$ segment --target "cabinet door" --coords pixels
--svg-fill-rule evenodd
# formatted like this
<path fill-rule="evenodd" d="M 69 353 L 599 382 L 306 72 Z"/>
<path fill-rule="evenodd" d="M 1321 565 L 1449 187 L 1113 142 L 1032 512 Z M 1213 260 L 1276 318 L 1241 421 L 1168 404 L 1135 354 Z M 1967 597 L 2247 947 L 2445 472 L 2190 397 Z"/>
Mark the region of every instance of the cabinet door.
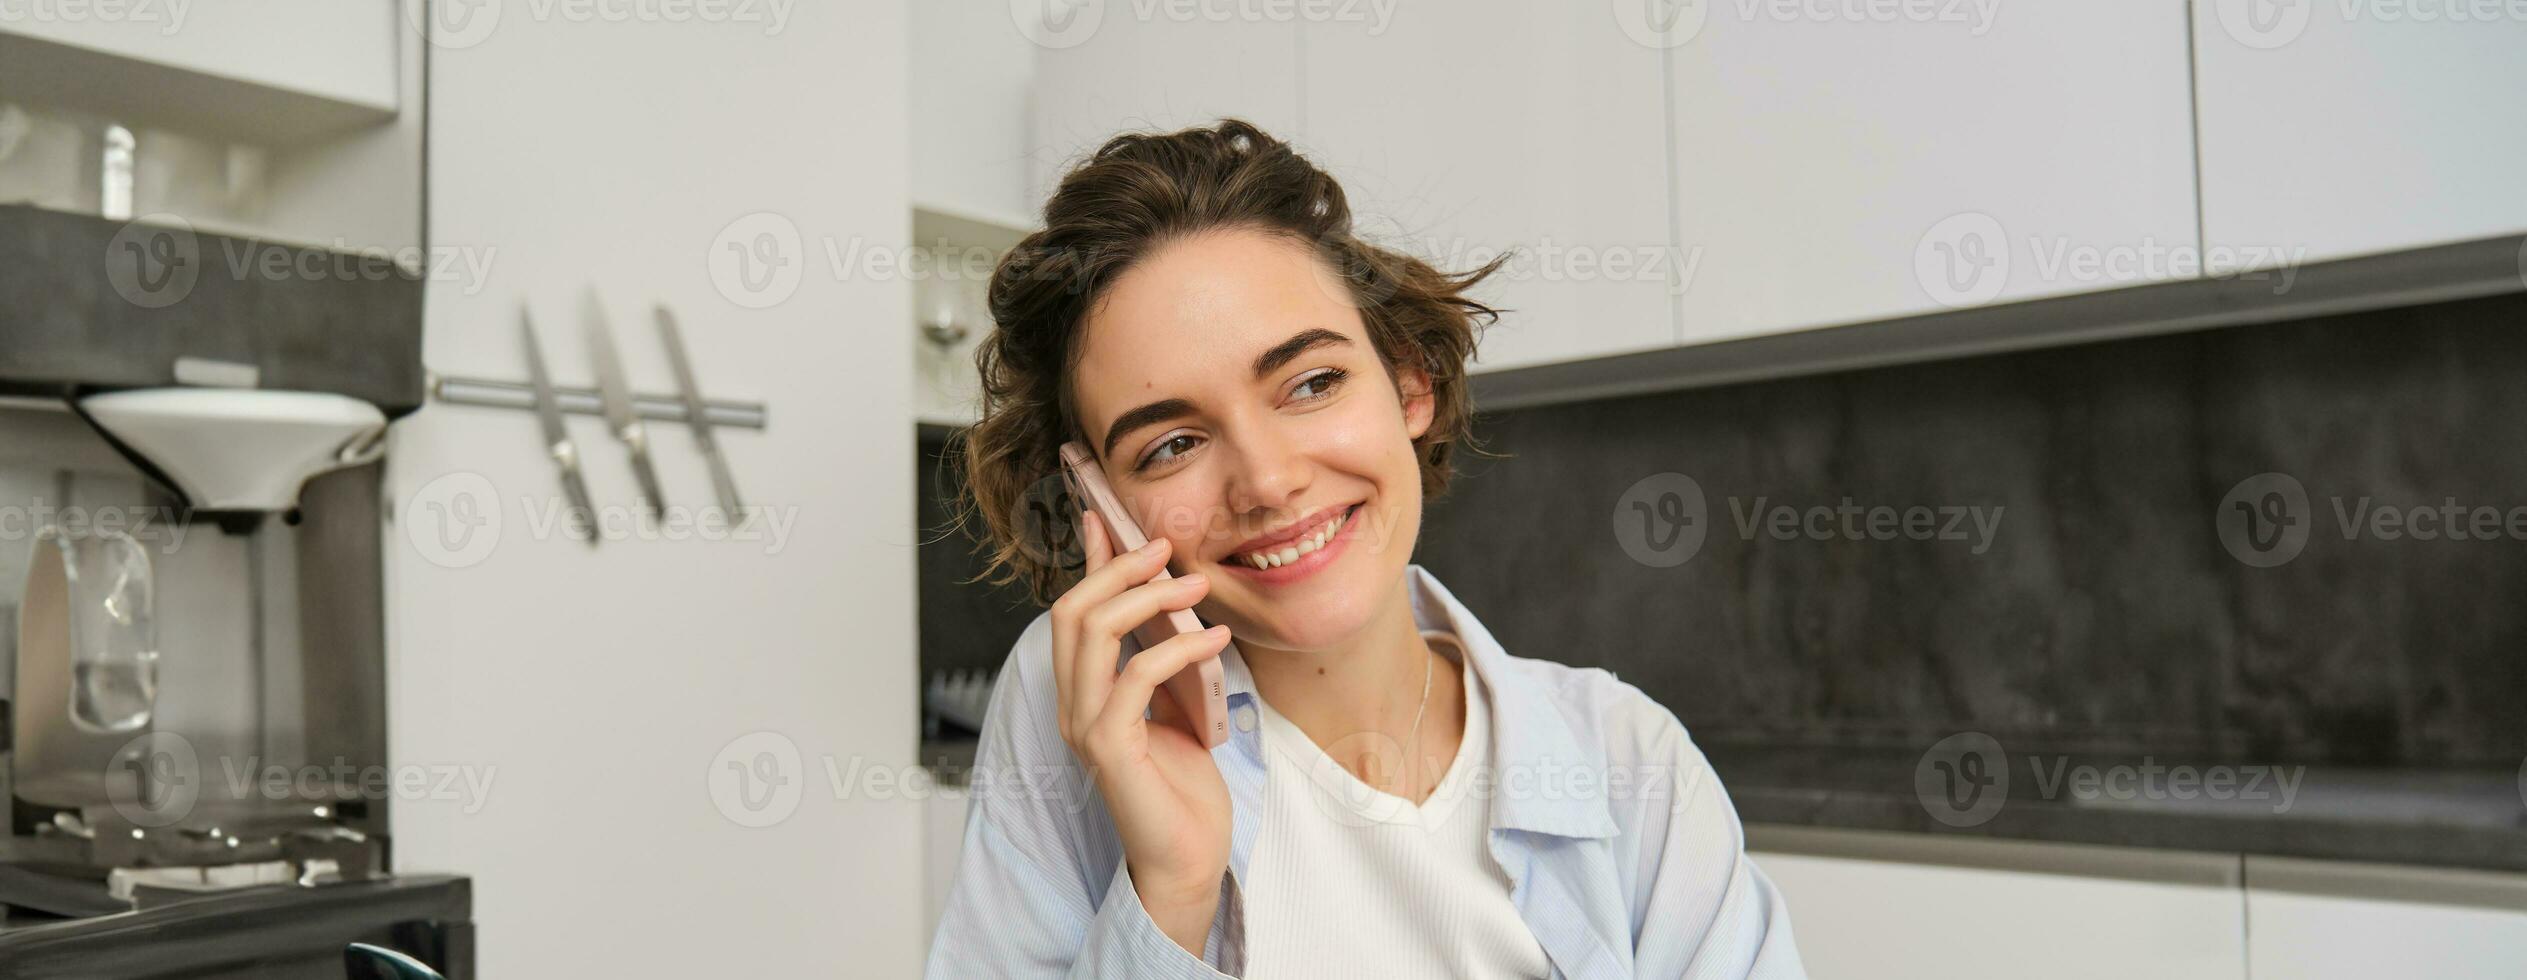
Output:
<path fill-rule="evenodd" d="M 1051 8 L 1050 21 L 1019 28 L 1039 45 L 1027 208 L 1037 213 L 1062 174 L 1113 135 L 1123 130 L 1163 130 L 1203 124 L 1224 116 L 1239 116 L 1286 140 L 1297 131 L 1298 45 L 1295 21 L 1242 18 L 1209 19 L 1200 5 L 1173 3 L 1051 3 L 1021 6 Z"/>
<path fill-rule="evenodd" d="M 2513 980 L 2527 970 L 2527 875 L 2360 865 L 2249 856 L 2246 863 L 2250 952 L 2255 980 L 2345 980 L 2384 977 L 2428 977 L 2437 980 Z"/>
<path fill-rule="evenodd" d="M 1804 964 L 1817 977 L 1868 977 L 1886 980 L 2015 980 L 2026 977 L 2111 980 L 2142 977 L 2190 980 L 2244 980 L 2246 973 L 2242 892 L 2235 887 L 2153 882 L 1761 852 L 1754 859 L 1784 894 Z"/>
<path fill-rule="evenodd" d="M 2195 10 L 2204 233 L 2209 243 L 2237 249 L 2279 249 L 2308 261 L 2527 231 L 2527 182 L 2518 165 L 2527 152 L 2527 23 L 2515 5 L 2272 3 L 2249 0 L 2203 0 Z"/>
<path fill-rule="evenodd" d="M 1601 5 L 1491 0 L 1400 0 L 1388 20 L 1327 18 L 1305 25 L 1305 150 L 1343 183 L 1363 236 L 1413 253 L 1449 272 L 1468 269 L 1508 250 L 1512 261 L 1476 294 L 1510 310 L 1482 341 L 1478 371 L 1667 346 L 1675 343 L 1674 289 L 1691 262 L 1670 247 L 1660 49 L 1627 35 Z"/>
<path fill-rule="evenodd" d="M 1678 211 L 1682 245 L 1705 254 L 1683 301 L 1682 333 L 1688 342 L 1724 339 L 2185 276 L 2179 254 L 2196 248 L 2185 6 L 2182 0 L 2134 0 L 2116 3 L 1835 5 L 1756 3 L 1698 3 L 1670 28 Z"/>

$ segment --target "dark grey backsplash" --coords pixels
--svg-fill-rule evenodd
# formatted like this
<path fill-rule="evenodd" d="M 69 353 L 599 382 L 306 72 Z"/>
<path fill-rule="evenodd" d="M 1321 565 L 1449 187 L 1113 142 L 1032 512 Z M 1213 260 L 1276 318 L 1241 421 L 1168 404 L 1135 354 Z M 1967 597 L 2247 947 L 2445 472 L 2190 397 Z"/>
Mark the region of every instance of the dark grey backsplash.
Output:
<path fill-rule="evenodd" d="M 1515 654 L 1607 667 L 1673 709 L 1706 744 L 1917 747 L 1961 729 L 2061 751 L 2204 753 L 2313 764 L 2512 765 L 2527 751 L 2527 509 L 2527 297 L 2513 296 L 2338 317 L 1529 409 L 1483 417 L 1476 431 L 1501 458 L 1466 458 L 1451 493 L 1428 510 L 1418 555 Z M 954 585 L 974 567 L 961 538 L 922 547 L 923 667 L 996 666 L 1034 610 L 1015 594 Z M 2488 507 L 2496 539 L 2384 538 L 2375 523 L 2425 507 L 2431 532 L 2452 499 L 2470 536 Z M 925 527 L 943 517 L 925 457 Z"/>
<path fill-rule="evenodd" d="M 1671 707 L 1703 741 L 1919 745 L 1961 729 L 2070 750 L 2220 753 L 2309 764 L 2514 764 L 2527 749 L 2527 539 L 2527 444 L 2527 298 L 2511 297 L 1535 409 L 1487 418 L 1479 431 L 1504 458 L 1475 461 L 1426 519 L 1419 556 L 1515 653 L 1607 667 Z M 1701 548 L 1672 568 L 1635 561 L 1617 536 L 1667 528 L 1624 499 L 1638 482 L 1663 472 L 1687 476 L 1704 495 Z M 2498 540 L 2347 539 L 2337 509 L 2373 521 L 2378 508 L 2442 507 L 2497 508 Z M 2271 535 L 2270 513 L 2309 531 L 2295 558 L 2263 568 L 2291 547 L 2225 546 L 2214 520 L 2239 483 L 2270 472 L 2303 486 L 2307 505 L 2227 516 L 2234 531 Z M 1964 518 L 1953 541 L 1945 513 L 1922 541 L 1861 516 L 1855 537 L 1834 513 L 1822 537 L 1741 523 L 1759 509 L 1833 507 L 1945 508 Z M 2287 481 L 2268 477 L 2240 495 L 2254 509 Z M 1997 528 L 1982 541 L 1973 514 Z"/>

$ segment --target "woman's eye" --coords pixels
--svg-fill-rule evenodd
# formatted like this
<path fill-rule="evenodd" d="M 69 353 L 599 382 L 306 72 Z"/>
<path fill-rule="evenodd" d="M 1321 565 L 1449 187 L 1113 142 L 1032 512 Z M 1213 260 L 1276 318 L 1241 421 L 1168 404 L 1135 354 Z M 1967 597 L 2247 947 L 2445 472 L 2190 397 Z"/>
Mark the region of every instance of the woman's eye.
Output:
<path fill-rule="evenodd" d="M 1178 434 L 1160 442 L 1141 458 L 1136 470 L 1146 470 L 1153 466 L 1168 463 L 1188 452 L 1200 443 L 1200 438 L 1190 434 Z"/>
<path fill-rule="evenodd" d="M 1297 401 L 1310 401 L 1328 396 L 1340 387 L 1347 378 L 1348 372 L 1339 368 L 1329 368 L 1303 378 L 1294 388 L 1292 393 Z"/>

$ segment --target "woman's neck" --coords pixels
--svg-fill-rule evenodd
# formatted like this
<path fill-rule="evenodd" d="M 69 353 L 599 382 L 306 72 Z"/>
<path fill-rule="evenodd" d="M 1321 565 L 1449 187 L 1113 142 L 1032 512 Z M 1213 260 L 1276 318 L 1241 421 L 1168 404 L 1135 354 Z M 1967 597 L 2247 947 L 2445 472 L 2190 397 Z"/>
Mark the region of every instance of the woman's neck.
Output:
<path fill-rule="evenodd" d="M 1322 650 L 1292 651 L 1239 643 L 1240 653 L 1262 699 L 1367 785 L 1419 802 L 1455 755 L 1464 722 L 1461 678 L 1451 664 L 1433 652 L 1412 615 L 1407 581 L 1402 578 L 1374 621 L 1348 644 Z M 1401 761 L 1407 752 L 1420 756 L 1420 764 L 1405 772 Z M 1418 731 L 1412 728 L 1417 710 L 1421 714 Z"/>

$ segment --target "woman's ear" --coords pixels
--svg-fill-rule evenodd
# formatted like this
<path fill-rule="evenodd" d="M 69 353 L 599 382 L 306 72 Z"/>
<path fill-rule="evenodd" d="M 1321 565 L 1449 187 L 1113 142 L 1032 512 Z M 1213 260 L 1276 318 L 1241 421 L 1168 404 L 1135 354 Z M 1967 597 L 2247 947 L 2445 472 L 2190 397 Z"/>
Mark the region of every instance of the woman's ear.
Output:
<path fill-rule="evenodd" d="M 1432 392 L 1430 379 L 1426 371 L 1418 368 L 1407 368 L 1398 372 L 1397 380 L 1402 409 L 1409 439 L 1419 439 L 1426 433 L 1432 422 L 1435 411 L 1435 396 Z"/>

